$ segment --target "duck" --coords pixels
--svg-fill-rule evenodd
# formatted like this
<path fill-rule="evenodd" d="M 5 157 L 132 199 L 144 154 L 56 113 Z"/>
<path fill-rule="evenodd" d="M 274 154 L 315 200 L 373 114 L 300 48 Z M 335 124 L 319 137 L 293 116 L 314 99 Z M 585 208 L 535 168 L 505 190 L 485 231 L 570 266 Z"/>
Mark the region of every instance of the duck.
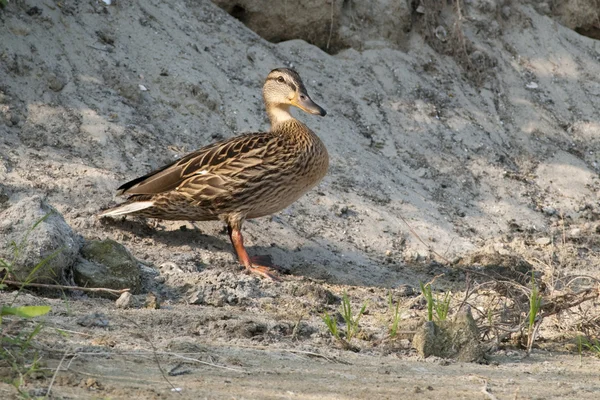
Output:
<path fill-rule="evenodd" d="M 271 70 L 265 80 L 262 91 L 266 112 L 270 122 L 270 130 L 263 132 L 247 133 L 210 144 L 156 170 L 121 185 L 117 190 L 117 195 L 126 197 L 125 203 L 101 212 L 100 217 L 116 217 L 128 215 L 167 220 L 204 221 L 219 220 L 225 223 L 231 243 L 240 264 L 249 272 L 273 280 L 280 280 L 274 266 L 260 256 L 250 257 L 244 246 L 242 227 L 245 220 L 267 216 L 283 210 L 320 182 L 328 170 L 329 158 L 326 147 L 315 133 L 291 114 L 291 108 L 295 107 L 309 114 L 325 116 L 327 112 L 312 100 L 299 74 L 292 68 L 279 68 Z"/>

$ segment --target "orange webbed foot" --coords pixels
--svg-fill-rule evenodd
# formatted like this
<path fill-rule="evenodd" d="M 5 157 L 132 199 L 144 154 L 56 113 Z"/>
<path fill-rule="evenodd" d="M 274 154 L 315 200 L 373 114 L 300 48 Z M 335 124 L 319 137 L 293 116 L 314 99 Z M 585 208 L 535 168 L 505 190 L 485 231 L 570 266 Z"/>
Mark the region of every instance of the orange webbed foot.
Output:
<path fill-rule="evenodd" d="M 279 282 L 281 281 L 281 279 L 275 270 L 266 266 L 252 263 L 251 265 L 246 267 L 247 271 L 251 273 L 260 275 L 272 281 Z"/>

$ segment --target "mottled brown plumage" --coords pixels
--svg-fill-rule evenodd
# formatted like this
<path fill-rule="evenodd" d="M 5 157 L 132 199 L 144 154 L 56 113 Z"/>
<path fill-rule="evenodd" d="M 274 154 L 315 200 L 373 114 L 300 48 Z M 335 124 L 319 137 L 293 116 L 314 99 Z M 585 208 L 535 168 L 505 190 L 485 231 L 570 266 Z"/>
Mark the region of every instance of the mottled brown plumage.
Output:
<path fill-rule="evenodd" d="M 324 116 L 326 112 L 311 100 L 298 74 L 290 69 L 275 69 L 268 75 L 263 88 L 263 95 L 268 115 L 271 122 L 271 130 L 267 132 L 250 133 L 211 144 L 153 172 L 124 184 L 118 190 L 118 194 L 128 196 L 127 201 L 118 207 L 105 211 L 101 216 L 133 215 L 171 220 L 190 220 L 195 221 L 222 220 L 227 224 L 232 242 L 241 263 L 249 270 L 267 277 L 274 278 L 271 270 L 265 266 L 253 263 L 244 249 L 241 228 L 244 220 L 269 215 L 284 209 L 321 180 L 328 168 L 328 153 L 323 143 L 306 125 L 293 118 L 289 112 L 290 106 L 295 106 L 307 112 Z"/>

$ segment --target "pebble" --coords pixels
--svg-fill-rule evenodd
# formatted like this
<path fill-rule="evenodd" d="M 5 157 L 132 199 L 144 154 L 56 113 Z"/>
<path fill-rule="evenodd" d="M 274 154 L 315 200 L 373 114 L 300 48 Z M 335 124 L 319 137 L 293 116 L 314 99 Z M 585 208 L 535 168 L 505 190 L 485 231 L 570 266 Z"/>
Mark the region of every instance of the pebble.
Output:
<path fill-rule="evenodd" d="M 151 292 L 149 292 L 146 297 L 146 302 L 145 300 L 144 308 L 149 309 L 160 309 L 160 301 L 157 295 Z"/>
<path fill-rule="evenodd" d="M 551 238 L 546 237 L 542 237 L 535 240 L 535 243 L 538 245 L 544 246 L 548 245 L 552 242 Z"/>
<path fill-rule="evenodd" d="M 579 228 L 574 228 L 570 231 L 570 235 L 573 236 L 580 236 L 581 234 L 581 229 Z"/>
<path fill-rule="evenodd" d="M 346 205 L 343 206 L 342 205 L 336 213 L 336 216 L 341 217 L 346 216 L 348 213 L 349 209 L 350 208 Z"/>
<path fill-rule="evenodd" d="M 555 215 L 557 212 L 555 208 L 547 206 L 546 206 L 542 208 L 543 213 L 549 216 Z"/>
<path fill-rule="evenodd" d="M 116 300 L 116 304 L 117 308 L 124 308 L 122 309 L 128 308 L 131 306 L 132 298 L 132 294 L 129 292 L 125 292 L 121 294 L 121 296 Z"/>
<path fill-rule="evenodd" d="M 402 284 L 404 285 L 401 285 L 396 288 L 396 292 L 399 296 L 406 297 L 414 295 L 414 288 L 406 284 Z"/>
<path fill-rule="evenodd" d="M 109 321 L 105 314 L 98 312 L 94 312 L 96 313 L 89 314 L 81 317 L 76 320 L 77 324 L 86 327 L 106 327 L 109 325 Z"/>
<path fill-rule="evenodd" d="M 47 76 L 47 82 L 48 86 L 52 91 L 56 92 L 60 92 L 64 87 L 67 83 L 67 81 L 65 78 L 54 73 L 49 73 Z"/>

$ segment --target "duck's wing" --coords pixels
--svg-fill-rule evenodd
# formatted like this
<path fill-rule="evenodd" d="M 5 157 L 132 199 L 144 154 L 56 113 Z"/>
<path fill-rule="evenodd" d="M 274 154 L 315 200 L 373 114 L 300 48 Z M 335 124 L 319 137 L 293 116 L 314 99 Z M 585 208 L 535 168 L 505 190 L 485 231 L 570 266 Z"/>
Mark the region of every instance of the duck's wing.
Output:
<path fill-rule="evenodd" d="M 118 195 L 149 195 L 162 193 L 188 186 L 202 186 L 206 189 L 221 190 L 228 180 L 244 174 L 260 165 L 274 154 L 279 144 L 280 138 L 270 132 L 262 132 L 260 133 L 250 133 L 212 144 L 191 153 L 155 171 L 126 183 L 118 188 Z"/>

